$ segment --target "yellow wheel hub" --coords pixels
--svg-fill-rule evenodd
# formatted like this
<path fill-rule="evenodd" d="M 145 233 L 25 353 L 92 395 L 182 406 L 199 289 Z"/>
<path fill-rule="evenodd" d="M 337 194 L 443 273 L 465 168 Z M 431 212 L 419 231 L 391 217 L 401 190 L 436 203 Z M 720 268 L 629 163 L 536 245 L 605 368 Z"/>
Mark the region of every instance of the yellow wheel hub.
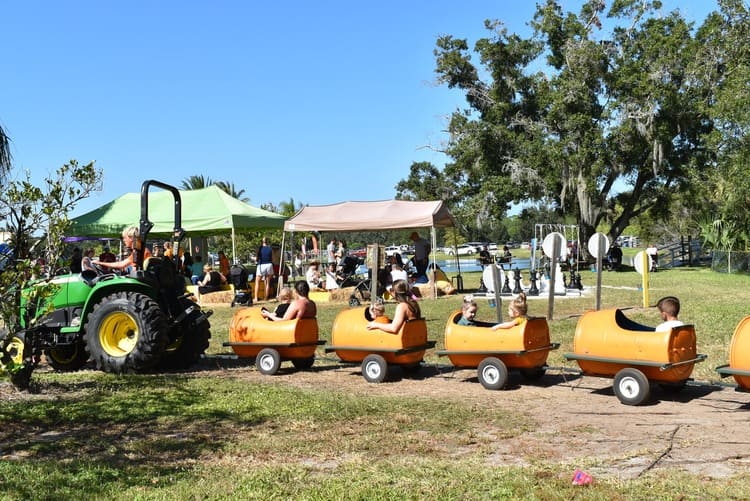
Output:
<path fill-rule="evenodd" d="M 17 337 L 13 337 L 10 343 L 7 347 L 6 351 L 11 355 L 11 359 L 14 364 L 19 364 L 23 363 L 24 342 Z"/>
<path fill-rule="evenodd" d="M 107 316 L 101 324 L 99 332 L 99 338 L 102 347 L 107 354 L 114 357 L 122 357 L 132 352 L 137 344 L 139 333 L 137 322 L 130 314 L 123 312 L 116 312 Z"/>

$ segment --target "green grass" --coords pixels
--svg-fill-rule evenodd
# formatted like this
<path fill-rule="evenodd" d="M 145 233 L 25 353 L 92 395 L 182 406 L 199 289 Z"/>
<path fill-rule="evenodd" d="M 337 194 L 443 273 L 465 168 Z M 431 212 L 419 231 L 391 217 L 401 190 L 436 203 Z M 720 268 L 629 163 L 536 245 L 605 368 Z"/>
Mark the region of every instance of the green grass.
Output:
<path fill-rule="evenodd" d="M 498 441 L 535 429 L 534 417 L 511 405 L 499 394 L 498 405 L 489 407 L 436 397 L 367 396 L 347 393 L 334 388 L 300 389 L 270 382 L 252 385 L 233 374 L 243 369 L 209 377 L 190 374 L 113 376 L 92 371 L 64 374 L 39 371 L 33 375 L 35 394 L 18 396 L 9 391 L 0 394 L 0 499 L 516 499 L 600 499 L 749 498 L 748 474 L 712 480 L 670 469 L 655 471 L 634 480 L 601 477 L 584 490 L 569 483 L 572 470 L 579 466 L 519 455 L 524 465 L 495 465 L 487 458 Z M 750 276 L 716 274 L 704 269 L 679 269 L 651 274 L 650 305 L 663 295 L 675 294 L 683 301 L 681 319 L 696 326 L 699 352 L 709 354 L 708 362 L 695 366 L 696 379 L 718 381 L 714 367 L 728 361 L 729 341 L 738 322 L 746 315 L 750 291 Z M 641 278 L 633 272 L 603 274 L 602 306 L 628 308 L 627 314 L 640 322 L 654 324 L 659 321 L 655 308 L 642 308 L 642 291 L 636 290 Z M 550 365 L 576 367 L 561 356 L 571 349 L 578 314 L 595 307 L 595 295 L 556 298 L 550 327 L 552 338 L 564 345 L 550 356 Z M 449 313 L 461 306 L 462 295 L 421 302 L 431 337 L 442 347 L 444 325 Z M 225 306 L 213 306 L 211 355 L 232 353 L 221 343 L 228 338 L 229 323 L 235 310 Z M 319 304 L 320 336 L 329 341 L 332 323 L 342 304 Z M 530 315 L 547 316 L 547 298 L 530 300 Z M 464 274 L 466 288 L 478 287 L 479 273 Z M 481 302 L 480 317 L 493 320 L 495 311 Z M 595 285 L 595 273 L 583 271 L 583 285 Z M 429 350 L 426 362 L 448 363 Z"/>

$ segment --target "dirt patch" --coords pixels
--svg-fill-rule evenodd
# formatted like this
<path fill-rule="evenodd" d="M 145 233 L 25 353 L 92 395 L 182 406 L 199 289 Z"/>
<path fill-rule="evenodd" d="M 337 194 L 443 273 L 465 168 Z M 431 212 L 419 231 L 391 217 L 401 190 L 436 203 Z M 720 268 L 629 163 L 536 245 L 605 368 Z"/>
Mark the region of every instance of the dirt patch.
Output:
<path fill-rule="evenodd" d="M 318 362 L 310 372 L 295 372 L 287 362 L 276 376 L 263 376 L 245 360 L 207 359 L 198 373 L 208 376 L 217 373 L 254 382 L 272 383 L 312 389 L 331 388 L 353 394 L 416 397 L 432 397 L 463 402 L 473 406 L 503 406 L 524 413 L 535 425 L 515 437 L 496 442 L 488 461 L 496 465 L 528 464 L 540 460 L 570 464 L 573 468 L 584 465 L 590 474 L 633 479 L 653 469 L 679 469 L 710 478 L 719 478 L 750 471 L 750 440 L 745 433 L 750 405 L 750 394 L 735 391 L 733 386 L 691 382 L 678 393 L 665 392 L 655 385 L 649 404 L 635 407 L 621 404 L 613 392 L 611 379 L 581 376 L 566 369 L 549 369 L 543 379 L 531 384 L 512 372 L 509 388 L 502 391 L 486 391 L 477 380 L 475 370 L 453 370 L 451 366 L 427 365 L 415 376 L 400 376 L 396 371 L 394 380 L 379 384 L 368 384 L 360 375 L 359 368 Z"/>

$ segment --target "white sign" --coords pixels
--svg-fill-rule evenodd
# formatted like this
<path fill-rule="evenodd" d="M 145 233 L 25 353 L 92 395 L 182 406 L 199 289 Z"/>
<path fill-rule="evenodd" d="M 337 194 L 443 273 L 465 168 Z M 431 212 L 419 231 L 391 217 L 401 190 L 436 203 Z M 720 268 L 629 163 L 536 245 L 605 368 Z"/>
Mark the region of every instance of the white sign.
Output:
<path fill-rule="evenodd" d="M 644 255 L 647 259 L 647 269 L 650 270 L 652 266 L 652 260 L 651 256 L 645 253 L 645 251 L 640 251 L 642 252 L 637 253 L 633 260 L 633 265 L 635 269 L 639 274 L 643 275 L 644 271 Z"/>
<path fill-rule="evenodd" d="M 598 232 L 591 236 L 588 242 L 588 249 L 590 254 L 595 257 L 600 256 L 599 251 L 600 241 L 603 242 L 603 248 L 601 251 L 601 256 L 605 256 L 609 250 L 610 244 L 608 238 L 602 233 Z"/>
<path fill-rule="evenodd" d="M 542 248 L 546 256 L 551 258 L 553 255 L 555 237 L 559 238 L 558 239 L 559 251 L 559 259 L 565 259 L 567 255 L 567 243 L 565 237 L 561 233 L 557 232 L 553 232 L 545 236 L 542 244 Z"/>

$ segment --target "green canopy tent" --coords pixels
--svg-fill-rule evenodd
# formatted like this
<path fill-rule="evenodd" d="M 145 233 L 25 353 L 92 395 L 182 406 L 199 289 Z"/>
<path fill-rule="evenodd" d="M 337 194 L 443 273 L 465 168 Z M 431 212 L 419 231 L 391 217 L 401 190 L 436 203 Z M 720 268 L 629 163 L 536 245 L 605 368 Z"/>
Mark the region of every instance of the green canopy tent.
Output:
<path fill-rule="evenodd" d="M 231 232 L 232 244 L 232 258 L 236 255 L 235 240 L 236 230 L 264 229 L 282 229 L 286 220 L 284 216 L 252 206 L 232 197 L 216 186 L 213 185 L 202 189 L 180 191 L 182 211 L 182 226 L 190 237 L 210 236 Z M 79 236 L 119 238 L 124 227 L 138 224 L 140 216 L 140 193 L 126 193 L 120 197 L 92 211 L 72 219 L 68 232 L 68 236 Z M 149 235 L 171 235 L 174 227 L 174 199 L 169 191 L 154 191 L 149 193 L 149 219 L 154 225 Z"/>

